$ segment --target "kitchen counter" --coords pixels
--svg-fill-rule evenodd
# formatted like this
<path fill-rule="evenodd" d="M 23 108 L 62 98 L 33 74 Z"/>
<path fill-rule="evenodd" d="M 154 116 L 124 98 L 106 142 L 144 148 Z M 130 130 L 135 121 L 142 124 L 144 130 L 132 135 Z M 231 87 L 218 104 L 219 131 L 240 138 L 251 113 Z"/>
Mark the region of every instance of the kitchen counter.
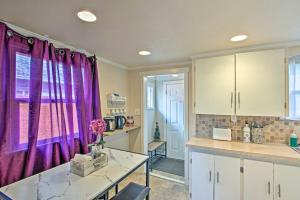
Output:
<path fill-rule="evenodd" d="M 263 161 L 276 163 L 281 164 L 300 166 L 300 154 L 295 151 L 287 145 L 279 144 L 260 144 L 246 143 L 231 141 L 222 141 L 205 138 L 196 137 L 192 137 L 187 143 L 187 147 L 192 151 L 194 150 L 203 152 L 204 153 L 208 153 L 236 157 Z"/>
<path fill-rule="evenodd" d="M 128 133 L 129 132 L 137 129 L 141 127 L 138 126 L 133 126 L 129 127 L 125 127 L 122 129 L 117 129 L 113 131 L 108 132 L 104 132 L 104 136 L 111 136 L 120 134 L 124 133 Z"/>

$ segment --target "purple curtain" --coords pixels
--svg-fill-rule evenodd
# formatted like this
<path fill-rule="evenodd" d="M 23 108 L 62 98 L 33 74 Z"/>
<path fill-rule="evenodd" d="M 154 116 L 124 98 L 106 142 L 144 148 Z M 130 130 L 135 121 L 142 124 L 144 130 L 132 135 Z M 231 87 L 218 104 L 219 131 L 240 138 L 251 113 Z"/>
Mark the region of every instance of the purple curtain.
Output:
<path fill-rule="evenodd" d="M 77 153 L 88 153 L 88 143 L 94 141 L 88 127 L 92 119 L 101 118 L 99 86 L 96 57 L 88 57 L 82 53 L 72 52 L 68 49 L 58 49 L 46 41 L 42 41 L 36 38 L 29 38 L 21 35 L 11 29 L 4 24 L 0 22 L 0 187 L 69 161 Z"/>

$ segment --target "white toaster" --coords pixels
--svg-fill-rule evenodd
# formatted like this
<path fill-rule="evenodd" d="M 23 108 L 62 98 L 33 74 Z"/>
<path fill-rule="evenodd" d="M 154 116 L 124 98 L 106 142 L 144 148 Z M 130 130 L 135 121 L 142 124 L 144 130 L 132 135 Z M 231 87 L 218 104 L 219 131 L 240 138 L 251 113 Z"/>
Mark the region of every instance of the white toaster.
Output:
<path fill-rule="evenodd" d="M 231 129 L 229 128 L 213 128 L 213 139 L 220 140 L 230 141 L 232 140 Z"/>

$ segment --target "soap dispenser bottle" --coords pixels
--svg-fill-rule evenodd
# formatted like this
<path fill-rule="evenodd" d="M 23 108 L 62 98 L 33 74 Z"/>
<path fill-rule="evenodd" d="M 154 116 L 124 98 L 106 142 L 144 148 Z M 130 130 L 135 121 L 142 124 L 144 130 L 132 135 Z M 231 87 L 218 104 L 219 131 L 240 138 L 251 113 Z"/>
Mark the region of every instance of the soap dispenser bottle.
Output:
<path fill-rule="evenodd" d="M 243 142 L 248 143 L 250 143 L 251 139 L 250 141 L 250 128 L 247 121 L 246 122 L 245 127 L 243 129 Z"/>
<path fill-rule="evenodd" d="M 293 132 L 290 136 L 290 146 L 293 147 L 297 147 L 298 145 L 298 136 L 294 133 Z"/>

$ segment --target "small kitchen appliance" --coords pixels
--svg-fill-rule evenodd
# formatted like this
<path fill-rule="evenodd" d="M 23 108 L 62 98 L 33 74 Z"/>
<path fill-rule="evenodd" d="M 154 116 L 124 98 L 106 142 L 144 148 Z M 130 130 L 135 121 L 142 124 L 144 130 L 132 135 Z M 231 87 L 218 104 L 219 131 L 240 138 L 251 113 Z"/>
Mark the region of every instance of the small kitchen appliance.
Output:
<path fill-rule="evenodd" d="M 106 132 L 110 132 L 115 130 L 116 126 L 115 119 L 114 117 L 104 117 L 103 119 L 106 123 Z"/>
<path fill-rule="evenodd" d="M 230 141 L 232 140 L 231 129 L 229 128 L 218 128 L 214 127 L 213 130 L 213 139 L 219 140 Z"/>
<path fill-rule="evenodd" d="M 117 115 L 119 116 L 115 116 L 116 129 L 123 129 L 124 126 L 126 122 L 126 118 L 122 115 Z"/>

